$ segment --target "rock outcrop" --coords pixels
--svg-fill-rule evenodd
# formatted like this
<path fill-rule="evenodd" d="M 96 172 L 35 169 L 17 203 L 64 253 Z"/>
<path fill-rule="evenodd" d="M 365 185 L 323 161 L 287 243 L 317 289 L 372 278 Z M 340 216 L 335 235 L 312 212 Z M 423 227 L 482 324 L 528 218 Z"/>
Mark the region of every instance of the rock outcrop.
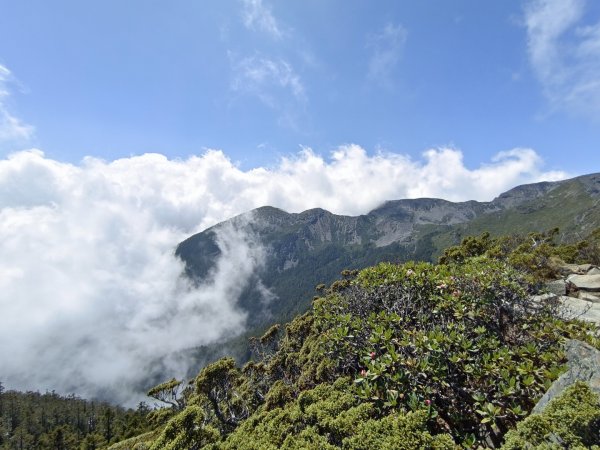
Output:
<path fill-rule="evenodd" d="M 600 325 L 600 279 L 599 268 L 590 264 L 565 264 L 559 268 L 559 272 L 567 278 L 547 282 L 544 289 L 547 293 L 543 299 L 547 301 L 549 297 L 558 297 L 561 305 L 561 314 L 565 319 L 576 318 L 593 322 Z"/>
<path fill-rule="evenodd" d="M 546 283 L 545 288 L 546 293 L 533 298 L 537 301 L 544 302 L 558 299 L 560 305 L 559 314 L 566 319 L 579 319 L 593 322 L 600 326 L 600 276 L 598 267 L 588 264 L 565 264 L 558 269 L 565 278 Z M 586 343 L 576 340 L 569 340 L 566 344 L 566 351 L 568 363 L 568 370 L 555 381 L 533 409 L 532 413 L 540 413 L 551 400 L 561 395 L 564 390 L 578 381 L 582 381 L 588 384 L 592 390 L 600 394 L 600 351 Z"/>
<path fill-rule="evenodd" d="M 587 274 L 579 275 L 573 274 L 575 275 L 570 275 L 567 279 L 567 283 L 570 285 L 571 289 L 576 291 L 593 292 L 600 292 L 600 274 Z"/>
<path fill-rule="evenodd" d="M 567 284 L 565 280 L 561 279 L 546 283 L 545 288 L 546 291 L 557 296 L 565 296 L 567 293 Z"/>
<path fill-rule="evenodd" d="M 593 391 L 600 394 L 600 351 L 585 343 L 577 340 L 569 340 L 566 345 L 566 351 L 568 362 L 568 370 L 557 379 L 543 397 L 539 401 L 533 409 L 532 413 L 539 413 L 543 411 L 549 401 L 559 396 L 564 390 L 578 381 L 582 381 L 588 384 Z"/>
<path fill-rule="evenodd" d="M 563 318 L 568 319 L 579 319 L 595 323 L 600 327 L 600 303 L 591 302 L 583 299 L 563 296 L 559 298 L 559 300 L 561 307 L 560 313 Z"/>

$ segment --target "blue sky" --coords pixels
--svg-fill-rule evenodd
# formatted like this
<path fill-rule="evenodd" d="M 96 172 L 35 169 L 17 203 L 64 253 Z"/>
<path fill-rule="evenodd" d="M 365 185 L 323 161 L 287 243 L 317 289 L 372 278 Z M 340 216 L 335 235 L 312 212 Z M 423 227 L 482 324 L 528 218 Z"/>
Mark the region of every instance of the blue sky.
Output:
<path fill-rule="evenodd" d="M 598 31 L 600 3 L 587 0 L 518 2 L 462 0 L 454 1 L 275 1 L 261 0 L 199 2 L 190 0 L 160 1 L 0 1 L 0 64 L 10 72 L 4 108 L 30 130 L 25 138 L 0 141 L 1 154 L 35 146 L 57 161 L 79 162 L 87 154 L 108 160 L 151 152 L 184 158 L 212 148 L 221 149 L 242 168 L 274 165 L 282 157 L 308 147 L 326 157 L 340 145 L 354 142 L 371 154 L 381 150 L 419 158 L 424 150 L 444 146 L 460 149 L 469 168 L 488 162 L 496 153 L 518 147 L 532 148 L 545 160 L 545 168 L 579 174 L 600 169 L 600 129 L 600 39 Z M 576 91 L 586 85 L 589 92 Z"/>

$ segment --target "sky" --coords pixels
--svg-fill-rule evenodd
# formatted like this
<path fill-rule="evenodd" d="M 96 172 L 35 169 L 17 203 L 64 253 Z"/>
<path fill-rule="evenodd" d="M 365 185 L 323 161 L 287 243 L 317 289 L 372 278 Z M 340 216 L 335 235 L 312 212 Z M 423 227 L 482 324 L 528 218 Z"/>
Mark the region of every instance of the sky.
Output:
<path fill-rule="evenodd" d="M 218 241 L 222 254 L 212 274 L 197 287 L 181 276 L 183 265 L 173 254 L 176 244 L 194 233 L 260 206 L 269 205 L 296 212 L 319 206 L 338 214 L 362 215 L 389 199 L 426 197 L 487 201 L 518 184 L 555 180 L 600 171 L 600 3 L 591 0 L 457 1 L 273 1 L 263 0 L 85 1 L 0 1 L 0 381 L 10 388 L 46 390 L 105 398 L 130 406 L 141 398 L 149 378 L 181 376 L 194 369 L 183 355 L 186 349 L 236 336 L 244 330 L 246 316 L 237 306 L 238 296 L 268 253 L 256 237 L 231 226 L 219 229 Z"/>
<path fill-rule="evenodd" d="M 463 0 L 385 1 L 307 1 L 229 0 L 207 2 L 177 0 L 167 3 L 151 0 L 56 1 L 32 0 L 25 2 L 0 0 L 0 64 L 10 72 L 2 105 L 14 119 L 13 142 L 2 142 L 2 155 L 28 147 L 41 148 L 49 158 L 76 164 L 87 155 L 109 160 L 156 151 L 170 158 L 186 158 L 209 149 L 221 149 L 242 169 L 275 165 L 280 158 L 308 147 L 326 157 L 342 144 L 360 144 L 370 155 L 382 150 L 420 158 L 423 151 L 445 145 L 460 149 L 469 168 L 488 162 L 496 153 L 518 147 L 532 148 L 542 156 L 548 169 L 576 174 L 587 173 L 600 141 L 599 33 L 600 3 L 588 0 L 544 0 L 521 2 Z"/>

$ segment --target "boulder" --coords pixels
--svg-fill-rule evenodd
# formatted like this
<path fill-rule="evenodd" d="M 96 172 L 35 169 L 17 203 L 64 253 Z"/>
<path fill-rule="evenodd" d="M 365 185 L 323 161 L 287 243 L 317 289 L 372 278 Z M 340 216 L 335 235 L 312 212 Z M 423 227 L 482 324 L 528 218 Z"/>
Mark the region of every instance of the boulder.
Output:
<path fill-rule="evenodd" d="M 558 296 L 562 296 L 566 295 L 567 290 L 567 286 L 564 280 L 560 279 L 560 280 L 551 281 L 544 284 L 544 290 L 550 293 Z"/>
<path fill-rule="evenodd" d="M 579 291 L 577 297 L 577 298 L 594 303 L 598 303 L 600 304 L 600 293 L 598 293 L 599 295 L 595 295 L 585 291 Z"/>
<path fill-rule="evenodd" d="M 535 306 L 536 309 L 540 309 L 544 308 L 548 304 L 554 305 L 558 304 L 560 307 L 561 303 L 560 299 L 563 298 L 552 293 L 543 293 L 545 294 L 532 295 L 530 298 Z"/>
<path fill-rule="evenodd" d="M 578 290 L 582 290 L 594 292 L 600 292 L 600 275 L 584 275 L 568 275 L 567 282 Z"/>
<path fill-rule="evenodd" d="M 595 303 L 577 298 L 564 296 L 560 298 L 560 306 L 559 315 L 564 319 L 568 320 L 573 319 L 577 319 L 592 322 L 600 326 L 600 303 Z"/>
<path fill-rule="evenodd" d="M 600 394 L 600 351 L 586 343 L 576 340 L 568 340 L 566 344 L 566 351 L 568 363 L 568 370 L 563 374 L 554 382 L 546 393 L 538 402 L 531 413 L 539 413 L 543 411 L 549 401 L 559 396 L 564 390 L 578 381 L 586 382 L 594 392 Z"/>
<path fill-rule="evenodd" d="M 564 264 L 558 267 L 559 272 L 563 275 L 578 274 L 582 275 L 587 273 L 593 266 L 590 264 Z"/>
<path fill-rule="evenodd" d="M 592 267 L 589 271 L 588 269 L 587 275 L 600 275 L 600 268 L 596 267 Z"/>

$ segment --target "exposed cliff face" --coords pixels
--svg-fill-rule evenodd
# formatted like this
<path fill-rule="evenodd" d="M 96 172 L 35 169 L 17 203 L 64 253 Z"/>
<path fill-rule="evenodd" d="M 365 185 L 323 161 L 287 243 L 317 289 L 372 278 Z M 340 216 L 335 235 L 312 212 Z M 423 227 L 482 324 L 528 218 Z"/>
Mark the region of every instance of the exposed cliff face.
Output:
<path fill-rule="evenodd" d="M 540 183 L 518 186 L 500 195 L 490 203 L 494 207 L 500 209 L 510 209 L 530 200 L 546 195 L 554 189 L 560 186 L 562 182 L 542 182 Z"/>
<path fill-rule="evenodd" d="M 567 239 L 600 226 L 600 173 L 558 182 L 548 182 L 519 186 L 488 202 L 471 201 L 455 203 L 439 199 L 413 199 L 389 201 L 365 215 L 355 217 L 336 215 L 322 209 L 313 209 L 295 214 L 266 206 L 227 221 L 245 232 L 254 234 L 267 250 L 267 260 L 263 270 L 257 274 L 257 282 L 247 290 L 240 302 L 249 312 L 249 326 L 260 326 L 275 320 L 285 320 L 306 309 L 316 284 L 332 282 L 343 268 L 358 268 L 374 264 L 383 260 L 400 262 L 412 259 L 434 260 L 443 248 L 458 243 L 464 236 L 490 230 L 494 234 L 508 234 L 514 232 L 542 231 L 558 225 Z M 194 279 L 206 277 L 220 251 L 214 239 L 222 223 L 182 242 L 175 251 L 186 264 L 187 275 Z M 278 297 L 267 306 L 260 302 L 260 291 L 264 286 Z"/>
<path fill-rule="evenodd" d="M 370 212 L 368 216 L 374 217 L 375 229 L 378 236 L 374 242 L 377 247 L 387 246 L 395 242 L 409 244 L 418 233 L 416 229 L 420 225 L 432 225 L 445 227 L 465 223 L 470 221 L 484 210 L 482 204 L 474 201 L 458 203 L 453 203 L 445 200 L 424 198 L 420 199 L 389 201 L 380 207 Z"/>

